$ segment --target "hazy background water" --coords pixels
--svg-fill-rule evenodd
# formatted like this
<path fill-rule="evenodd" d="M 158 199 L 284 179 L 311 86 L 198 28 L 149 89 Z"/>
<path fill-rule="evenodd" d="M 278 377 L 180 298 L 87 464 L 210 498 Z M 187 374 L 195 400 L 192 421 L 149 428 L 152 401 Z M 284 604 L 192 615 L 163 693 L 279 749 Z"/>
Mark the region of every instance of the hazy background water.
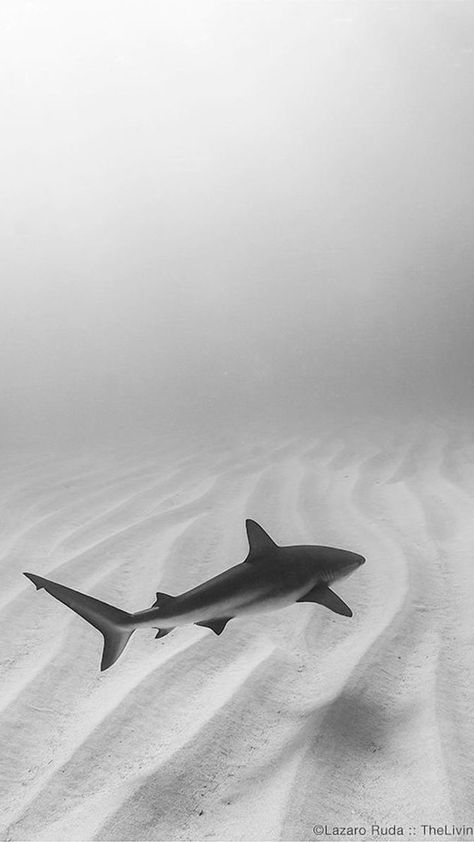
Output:
<path fill-rule="evenodd" d="M 13 1 L 1 8 L 1 323 L 2 442 L 86 441 L 172 430 L 250 430 L 254 424 L 317 425 L 322 418 L 471 411 L 473 380 L 473 116 L 474 8 L 471 2 L 207 2 L 145 1 L 66 3 Z"/>

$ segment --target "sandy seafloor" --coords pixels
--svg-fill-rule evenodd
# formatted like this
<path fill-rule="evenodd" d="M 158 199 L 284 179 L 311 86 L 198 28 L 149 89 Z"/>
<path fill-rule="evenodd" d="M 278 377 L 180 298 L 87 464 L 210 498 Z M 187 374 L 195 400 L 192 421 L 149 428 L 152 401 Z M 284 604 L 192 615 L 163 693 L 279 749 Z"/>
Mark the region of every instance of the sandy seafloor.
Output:
<path fill-rule="evenodd" d="M 262 435 L 231 443 L 223 439 L 211 446 L 122 448 L 68 452 L 11 452 L 2 458 L 1 503 L 1 838 L 11 840 L 311 840 L 313 825 L 365 826 L 371 839 L 371 824 L 403 826 L 406 838 L 424 838 L 421 824 L 474 824 L 474 436 L 466 419 L 460 422 L 377 423 L 330 429 L 312 436 Z M 99 670 L 102 639 L 94 629 L 42 591 L 37 593 L 20 572 L 28 569 L 132 611 L 151 605 L 156 590 L 178 593 L 241 561 L 247 553 L 244 517 L 256 518 L 279 543 L 318 543 L 350 548 L 367 556 L 367 565 L 333 587 L 355 612 L 352 620 L 304 603 L 251 619 L 231 621 L 221 636 L 195 626 L 177 629 L 158 642 L 151 629 L 137 632 L 117 664 L 102 675 Z"/>

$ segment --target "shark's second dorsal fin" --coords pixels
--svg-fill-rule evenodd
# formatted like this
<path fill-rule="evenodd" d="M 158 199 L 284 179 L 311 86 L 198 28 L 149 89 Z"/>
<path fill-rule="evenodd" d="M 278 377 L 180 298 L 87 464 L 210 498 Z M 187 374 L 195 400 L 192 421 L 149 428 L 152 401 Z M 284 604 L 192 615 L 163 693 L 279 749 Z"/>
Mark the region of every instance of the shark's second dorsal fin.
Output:
<path fill-rule="evenodd" d="M 247 518 L 246 523 L 246 528 L 249 545 L 249 553 L 246 560 L 251 562 L 259 557 L 263 553 L 276 549 L 277 545 L 259 524 L 253 520 Z"/>
<path fill-rule="evenodd" d="M 158 607 L 162 608 L 164 603 L 165 602 L 170 599 L 174 599 L 171 595 L 164 593 L 160 592 L 156 592 L 156 599 L 152 606 L 150 607 Z"/>

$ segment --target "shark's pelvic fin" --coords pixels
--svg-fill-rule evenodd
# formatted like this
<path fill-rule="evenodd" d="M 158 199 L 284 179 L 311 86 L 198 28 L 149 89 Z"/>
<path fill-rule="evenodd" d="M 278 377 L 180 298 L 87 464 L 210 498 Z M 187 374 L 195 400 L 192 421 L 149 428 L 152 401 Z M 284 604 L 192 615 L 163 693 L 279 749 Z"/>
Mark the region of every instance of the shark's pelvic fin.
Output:
<path fill-rule="evenodd" d="M 338 614 L 350 617 L 354 614 L 338 595 L 325 585 L 317 585 L 306 594 L 298 599 L 297 602 L 311 602 L 318 603 Z"/>
<path fill-rule="evenodd" d="M 265 551 L 274 550 L 277 548 L 277 544 L 273 540 L 259 524 L 253 520 L 247 518 L 246 523 L 246 528 L 249 545 L 249 552 L 246 561 L 252 561 Z"/>
<path fill-rule="evenodd" d="M 101 671 L 106 670 L 116 661 L 124 649 L 134 630 L 132 617 L 129 613 L 82 593 L 42 577 L 29 573 L 23 574 L 31 580 L 38 590 L 44 588 L 47 592 L 81 616 L 102 633 L 104 640 L 104 645 L 101 663 Z"/>
<path fill-rule="evenodd" d="M 194 624 L 196 625 L 208 628 L 212 630 L 216 635 L 220 635 L 223 631 L 226 625 L 233 617 L 228 617 L 226 618 L 222 618 L 206 621 L 201 621 Z"/>

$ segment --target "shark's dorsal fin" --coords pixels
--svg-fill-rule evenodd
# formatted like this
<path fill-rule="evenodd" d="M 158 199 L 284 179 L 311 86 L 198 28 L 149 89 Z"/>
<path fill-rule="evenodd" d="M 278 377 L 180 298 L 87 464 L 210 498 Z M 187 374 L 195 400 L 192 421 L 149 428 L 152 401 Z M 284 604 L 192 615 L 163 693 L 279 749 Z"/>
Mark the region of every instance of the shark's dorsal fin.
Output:
<path fill-rule="evenodd" d="M 277 545 L 261 526 L 253 520 L 247 518 L 246 523 L 246 528 L 249 545 L 249 552 L 246 561 L 252 561 L 258 558 L 262 554 L 270 550 L 275 550 Z"/>

